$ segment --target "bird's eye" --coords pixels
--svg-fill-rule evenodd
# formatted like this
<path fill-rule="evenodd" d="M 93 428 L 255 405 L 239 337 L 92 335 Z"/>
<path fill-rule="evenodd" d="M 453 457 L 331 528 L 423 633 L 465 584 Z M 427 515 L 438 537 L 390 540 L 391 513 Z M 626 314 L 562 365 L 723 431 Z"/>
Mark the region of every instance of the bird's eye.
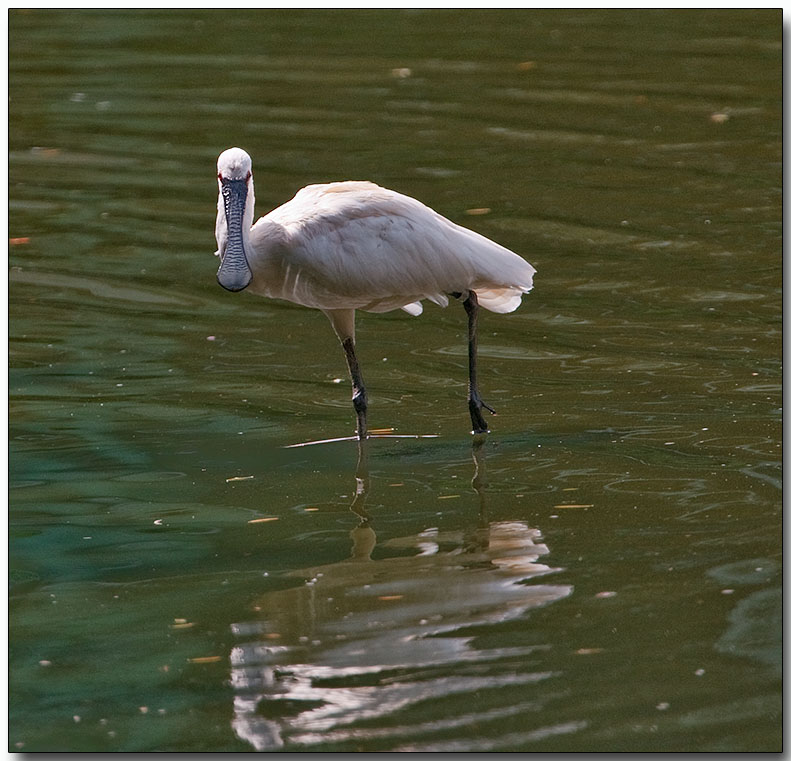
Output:
<path fill-rule="evenodd" d="M 217 178 L 221 181 L 222 179 L 222 173 L 220 172 L 218 172 Z"/>
<path fill-rule="evenodd" d="M 251 170 L 250 172 L 249 170 L 246 177 L 246 181 L 249 181 L 252 176 Z"/>

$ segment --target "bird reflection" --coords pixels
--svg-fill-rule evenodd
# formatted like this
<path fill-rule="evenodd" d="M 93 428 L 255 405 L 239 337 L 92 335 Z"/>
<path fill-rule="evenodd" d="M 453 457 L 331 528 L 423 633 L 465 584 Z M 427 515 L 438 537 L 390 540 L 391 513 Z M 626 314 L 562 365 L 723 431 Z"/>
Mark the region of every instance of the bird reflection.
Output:
<path fill-rule="evenodd" d="M 232 683 L 235 693 L 233 731 L 258 750 L 347 741 L 371 736 L 396 737 L 401 730 L 391 718 L 377 729 L 376 720 L 425 700 L 512 684 L 528 685 L 551 676 L 526 669 L 525 658 L 537 645 L 477 647 L 471 629 L 478 637 L 493 625 L 521 618 L 529 610 L 569 596 L 573 587 L 526 582 L 557 570 L 539 561 L 549 552 L 538 530 L 521 521 L 491 521 L 487 520 L 485 437 L 476 437 L 471 451 L 474 467 L 472 486 L 479 502 L 475 522 L 468 530 L 444 531 L 430 527 L 416 535 L 393 538 L 380 544 L 388 556 L 372 560 L 377 538 L 365 503 L 370 491 L 366 441 L 359 441 L 355 496 L 349 508 L 359 521 L 350 532 L 353 547 L 347 560 L 292 573 L 306 581 L 302 586 L 266 594 L 255 602 L 256 620 L 232 625 L 240 641 L 232 651 Z M 452 719 L 461 728 L 478 720 L 475 713 Z M 424 731 L 433 731 L 430 721 Z"/>

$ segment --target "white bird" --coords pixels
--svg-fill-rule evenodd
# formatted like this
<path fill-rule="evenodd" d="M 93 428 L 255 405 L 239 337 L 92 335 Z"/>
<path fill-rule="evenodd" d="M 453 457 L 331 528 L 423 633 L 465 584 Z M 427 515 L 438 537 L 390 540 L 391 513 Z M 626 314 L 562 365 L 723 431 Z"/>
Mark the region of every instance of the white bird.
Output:
<path fill-rule="evenodd" d="M 468 319 L 468 350 L 469 370 L 468 405 L 474 433 L 489 432 L 481 410 L 495 411 L 480 398 L 477 381 L 477 317 L 479 305 L 496 313 L 512 312 L 520 305 L 522 295 L 530 291 L 535 268 L 518 255 L 483 236 L 454 223 L 413 198 L 371 183 L 351 181 L 309 185 L 297 192 L 293 199 L 254 222 L 254 193 L 251 157 L 240 148 L 230 148 L 220 155 L 217 163 L 219 194 L 215 233 L 221 262 L 216 276 L 220 285 L 231 292 L 245 289 L 262 296 L 285 300 L 324 311 L 344 349 L 352 383 L 352 399 L 357 418 L 357 435 L 360 440 L 367 438 L 367 396 L 355 350 L 355 310 L 383 312 L 401 308 L 413 316 L 422 313 L 422 298 L 447 307 L 449 296 L 462 300 Z"/>

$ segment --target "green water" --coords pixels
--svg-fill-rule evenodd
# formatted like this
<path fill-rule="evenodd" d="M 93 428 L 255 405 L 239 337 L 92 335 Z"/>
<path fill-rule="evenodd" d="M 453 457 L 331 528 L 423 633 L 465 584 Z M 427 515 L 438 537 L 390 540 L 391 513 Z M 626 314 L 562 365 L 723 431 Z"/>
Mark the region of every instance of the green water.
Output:
<path fill-rule="evenodd" d="M 10 11 L 10 704 L 9 749 L 29 751 L 395 751 L 778 751 L 781 746 L 781 18 L 780 11 L 161 11 L 15 11 Z M 370 396 L 369 425 L 421 438 L 374 438 L 361 468 L 353 440 L 291 449 L 290 444 L 348 436 L 355 426 L 342 351 L 322 313 L 220 289 L 214 278 L 215 156 L 235 144 L 254 157 L 258 214 L 284 202 L 308 182 L 366 178 L 408 194 L 522 254 L 538 269 L 535 288 L 513 315 L 481 314 L 481 394 L 498 412 L 485 445 L 473 449 L 465 401 L 465 317 L 460 305 L 358 317 L 358 349 Z"/>

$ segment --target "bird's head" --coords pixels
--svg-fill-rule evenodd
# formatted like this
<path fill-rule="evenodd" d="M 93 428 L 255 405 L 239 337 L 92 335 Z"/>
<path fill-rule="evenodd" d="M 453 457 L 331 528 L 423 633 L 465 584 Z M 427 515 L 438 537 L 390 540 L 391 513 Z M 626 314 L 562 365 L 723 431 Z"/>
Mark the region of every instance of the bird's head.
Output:
<path fill-rule="evenodd" d="M 215 233 L 218 247 L 217 253 L 221 258 L 221 263 L 217 273 L 217 279 L 221 286 L 231 291 L 242 291 L 251 282 L 253 275 L 249 265 L 251 250 L 249 235 L 253 220 L 254 206 L 254 196 L 251 158 L 243 149 L 231 148 L 220 154 L 217 164 L 218 193 L 218 209 Z"/>

